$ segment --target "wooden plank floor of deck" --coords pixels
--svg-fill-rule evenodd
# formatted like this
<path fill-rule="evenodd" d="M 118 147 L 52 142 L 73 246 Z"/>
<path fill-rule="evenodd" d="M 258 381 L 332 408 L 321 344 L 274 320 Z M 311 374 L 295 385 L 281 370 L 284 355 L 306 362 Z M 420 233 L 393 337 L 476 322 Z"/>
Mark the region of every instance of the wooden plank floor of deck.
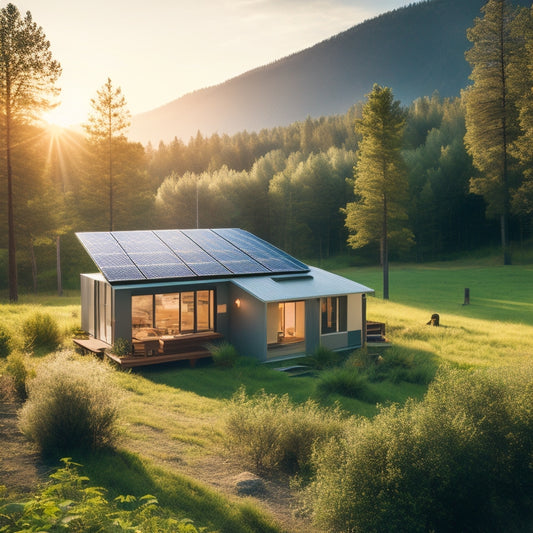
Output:
<path fill-rule="evenodd" d="M 198 359 L 207 358 L 211 357 L 211 353 L 207 351 L 195 351 L 176 354 L 161 354 L 150 356 L 126 356 L 120 357 L 114 354 L 105 351 L 105 356 L 117 364 L 122 368 L 131 368 L 185 360 L 189 361 L 191 367 L 194 367 Z"/>
<path fill-rule="evenodd" d="M 90 352 L 94 354 L 100 355 L 104 353 L 105 349 L 110 348 L 110 345 L 98 339 L 91 338 L 89 339 L 73 339 L 73 342 L 78 346 L 84 351 Z"/>

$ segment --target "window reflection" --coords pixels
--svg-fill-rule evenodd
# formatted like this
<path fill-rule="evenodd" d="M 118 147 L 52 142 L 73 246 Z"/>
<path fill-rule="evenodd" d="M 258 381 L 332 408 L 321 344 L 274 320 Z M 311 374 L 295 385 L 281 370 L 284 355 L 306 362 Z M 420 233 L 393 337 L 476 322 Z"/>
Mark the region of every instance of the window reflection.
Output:
<path fill-rule="evenodd" d="M 132 296 L 132 337 L 138 339 L 149 337 L 168 335 L 177 335 L 187 333 L 214 331 L 214 290 L 202 290 L 198 291 L 192 291 L 161 294 Z"/>

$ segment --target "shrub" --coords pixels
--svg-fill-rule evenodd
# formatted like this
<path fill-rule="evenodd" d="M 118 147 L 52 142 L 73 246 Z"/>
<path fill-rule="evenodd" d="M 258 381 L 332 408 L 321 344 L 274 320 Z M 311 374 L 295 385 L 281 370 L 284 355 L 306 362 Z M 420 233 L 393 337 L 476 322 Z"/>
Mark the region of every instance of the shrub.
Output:
<path fill-rule="evenodd" d="M 404 407 L 392 406 L 384 409 L 372 420 L 363 420 L 347 425 L 345 435 L 317 449 L 312 459 L 317 475 L 305 492 L 315 522 L 330 532 L 351 531 L 447 532 L 462 531 L 527 531 L 533 518 L 531 495 L 533 484 L 533 468 L 531 464 L 531 452 L 533 441 L 533 412 L 530 405 L 533 392 L 533 368 L 469 372 L 454 370 L 441 371 L 422 402 L 408 401 Z"/>
<path fill-rule="evenodd" d="M 428 385 L 433 379 L 436 372 L 436 366 L 433 360 L 428 356 L 424 359 L 400 347 L 392 347 L 384 350 L 382 354 L 369 353 L 368 350 L 357 350 L 352 354 L 347 362 L 347 366 L 357 368 L 366 375 L 369 381 L 376 382 L 387 380 L 394 383 L 407 382 Z"/>
<path fill-rule="evenodd" d="M 21 412 L 20 419 L 20 426 L 23 432 L 38 445 L 43 453 L 49 454 L 77 449 L 89 450 L 112 445 L 115 439 L 118 410 L 117 392 L 110 379 L 110 368 L 93 359 L 81 359 L 72 352 L 61 352 L 49 361 L 43 362 L 39 367 L 36 377 L 28 385 L 28 399 Z"/>
<path fill-rule="evenodd" d="M 112 353 L 120 357 L 120 356 L 124 356 L 131 355 L 132 351 L 132 343 L 127 339 L 123 338 L 119 338 L 115 340 L 115 341 L 112 347 Z"/>
<path fill-rule="evenodd" d="M 28 357 L 18 352 L 13 352 L 8 356 L 6 369 L 8 374 L 11 376 L 16 395 L 21 400 L 25 400 L 27 397 L 27 381 L 30 374 L 28 367 Z"/>
<path fill-rule="evenodd" d="M 377 399 L 370 389 L 367 377 L 359 372 L 356 368 L 338 368 L 323 372 L 320 376 L 316 388 L 317 392 L 319 396 L 326 396 L 332 394 L 338 394 L 346 397 L 359 399 L 359 400 L 371 403 L 375 403 Z"/>
<path fill-rule="evenodd" d="M 24 347 L 27 350 L 37 350 L 41 349 L 51 351 L 55 350 L 61 344 L 61 333 L 57 322 L 52 316 L 47 313 L 35 312 L 23 322 L 22 328 Z"/>
<path fill-rule="evenodd" d="M 315 369 L 320 370 L 332 367 L 336 365 L 339 361 L 339 354 L 324 346 L 319 345 L 315 350 L 312 355 L 306 356 L 305 361 L 308 365 Z"/>
<path fill-rule="evenodd" d="M 233 397 L 226 411 L 225 419 L 226 441 L 231 450 L 235 451 L 250 467 L 261 473 L 278 469 L 288 472 L 305 469 L 309 464 L 313 446 L 328 439 L 332 436 L 340 433 L 343 425 L 343 419 L 338 409 L 324 409 L 311 400 L 299 405 L 290 402 L 288 395 L 279 396 L 267 394 L 263 391 L 251 397 L 246 395 L 243 387 Z"/>
<path fill-rule="evenodd" d="M 221 342 L 223 343 L 209 345 L 208 349 L 211 354 L 215 366 L 229 368 L 234 367 L 239 358 L 239 355 L 235 347 L 231 344 L 227 342 Z"/>
<path fill-rule="evenodd" d="M 6 358 L 11 353 L 12 347 L 12 338 L 10 332 L 6 329 L 0 325 L 0 358 Z"/>
<path fill-rule="evenodd" d="M 51 483 L 45 486 L 31 499 L 27 499 L 23 502 L 11 502 L 0 495 L 0 531 L 8 533 L 23 531 L 71 531 L 75 532 L 104 531 L 136 531 L 168 533 L 198 533 L 198 530 L 190 520 L 171 516 L 160 508 L 155 496 L 147 495 L 137 498 L 131 495 L 119 496 L 112 501 L 107 500 L 105 488 L 90 486 L 88 478 L 79 474 L 77 464 L 68 459 L 62 459 L 64 467 L 51 474 Z"/>

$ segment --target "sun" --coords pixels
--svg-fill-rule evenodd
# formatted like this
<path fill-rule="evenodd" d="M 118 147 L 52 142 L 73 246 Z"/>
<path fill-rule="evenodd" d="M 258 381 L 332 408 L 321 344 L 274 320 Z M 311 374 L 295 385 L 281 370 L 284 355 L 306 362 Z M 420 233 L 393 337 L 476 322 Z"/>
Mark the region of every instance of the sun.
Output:
<path fill-rule="evenodd" d="M 77 116 L 75 112 L 64 105 L 61 104 L 44 114 L 42 118 L 50 127 L 65 128 L 70 128 L 74 126 L 79 121 Z"/>

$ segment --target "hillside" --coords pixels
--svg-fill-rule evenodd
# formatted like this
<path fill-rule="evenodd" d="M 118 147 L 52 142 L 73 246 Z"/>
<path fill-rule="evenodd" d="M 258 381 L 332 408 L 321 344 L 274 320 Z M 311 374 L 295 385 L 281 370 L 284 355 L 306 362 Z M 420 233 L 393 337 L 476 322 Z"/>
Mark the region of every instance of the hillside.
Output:
<path fill-rule="evenodd" d="M 376 82 L 393 88 L 395 96 L 407 104 L 419 96 L 430 95 L 436 90 L 443 96 L 456 96 L 468 83 L 469 67 L 463 55 L 470 44 L 466 38 L 466 29 L 471 26 L 486 0 L 429 0 L 398 9 L 362 23 L 321 43 L 268 65 L 252 70 L 218 85 L 193 92 L 154 110 L 133 117 L 130 139 L 157 144 L 161 140 L 168 141 L 176 136 L 186 141 L 199 130 L 206 136 L 216 132 L 232 134 L 242 130 L 255 131 L 265 128 L 286 125 L 305 118 L 345 113 L 351 105 L 362 100 Z M 209 68 L 208 64 L 198 68 Z"/>

